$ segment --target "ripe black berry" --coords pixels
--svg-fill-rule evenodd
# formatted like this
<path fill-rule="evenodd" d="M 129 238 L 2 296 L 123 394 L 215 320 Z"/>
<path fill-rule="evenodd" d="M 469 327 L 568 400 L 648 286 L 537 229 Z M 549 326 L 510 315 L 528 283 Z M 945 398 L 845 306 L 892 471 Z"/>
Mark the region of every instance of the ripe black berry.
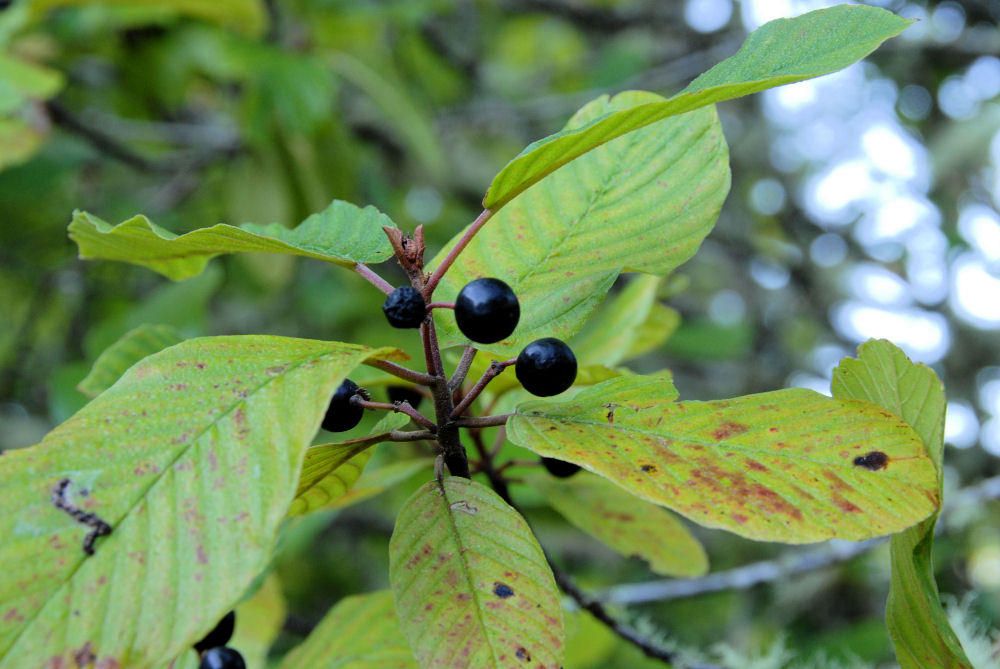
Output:
<path fill-rule="evenodd" d="M 578 472 L 581 468 L 579 465 L 554 458 L 545 457 L 541 457 L 541 463 L 549 473 L 558 478 L 567 478 Z"/>
<path fill-rule="evenodd" d="M 479 278 L 465 285 L 457 296 L 454 311 L 457 324 L 462 333 L 474 342 L 487 344 L 497 342 L 509 336 L 514 330 L 518 322 L 520 311 L 517 297 L 509 285 L 498 279 L 492 278 Z"/>
<path fill-rule="evenodd" d="M 515 366 L 516 377 L 525 389 L 537 396 L 550 396 L 558 394 L 569 388 L 575 381 L 577 370 L 577 362 L 575 356 L 569 346 L 559 339 L 549 337 L 533 341 L 524 348 L 518 356 Z"/>
<path fill-rule="evenodd" d="M 363 407 L 352 404 L 349 399 L 361 390 L 358 385 L 349 379 L 345 379 L 334 393 L 322 423 L 324 429 L 333 432 L 340 432 L 350 430 L 360 422 L 364 413 Z"/>
<path fill-rule="evenodd" d="M 235 611 L 229 611 L 219 622 L 214 629 L 207 634 L 204 638 L 193 645 L 194 649 L 198 652 L 201 653 L 208 649 L 223 646 L 231 639 L 233 633 L 235 622 Z"/>
<path fill-rule="evenodd" d="M 198 669 L 246 669 L 246 664 L 241 654 L 233 648 L 223 646 L 209 649 L 202 654 Z"/>
<path fill-rule="evenodd" d="M 394 403 L 398 402 L 407 401 L 416 410 L 424 397 L 418 391 L 411 387 L 405 386 L 393 385 L 387 387 L 387 393 L 389 401 Z"/>
<path fill-rule="evenodd" d="M 427 311 L 426 303 L 421 293 L 412 287 L 408 286 L 403 286 L 395 289 L 385 300 L 382 307 L 383 311 L 391 325 L 396 328 L 418 328 L 425 318 Z"/>

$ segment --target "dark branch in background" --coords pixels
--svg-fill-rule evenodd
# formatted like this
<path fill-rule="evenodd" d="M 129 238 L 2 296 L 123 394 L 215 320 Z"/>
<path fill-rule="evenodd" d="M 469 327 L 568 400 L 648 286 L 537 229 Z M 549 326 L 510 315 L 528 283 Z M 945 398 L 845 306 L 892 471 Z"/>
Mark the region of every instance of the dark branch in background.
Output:
<path fill-rule="evenodd" d="M 53 123 L 65 130 L 82 138 L 100 153 L 141 172 L 160 173 L 173 171 L 177 169 L 172 164 L 153 161 L 140 155 L 105 132 L 89 125 L 84 122 L 56 101 L 50 100 L 44 104 Z"/>

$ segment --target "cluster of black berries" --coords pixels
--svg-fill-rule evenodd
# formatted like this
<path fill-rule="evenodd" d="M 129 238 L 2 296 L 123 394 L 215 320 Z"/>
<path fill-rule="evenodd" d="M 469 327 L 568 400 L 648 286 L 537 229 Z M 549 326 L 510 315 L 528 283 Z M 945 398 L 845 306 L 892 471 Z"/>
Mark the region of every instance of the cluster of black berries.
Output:
<path fill-rule="evenodd" d="M 202 640 L 194 644 L 194 648 L 200 655 L 199 669 L 246 669 L 245 661 L 240 653 L 231 647 L 226 646 L 232 636 L 235 624 L 235 611 L 230 611 Z"/>
<path fill-rule="evenodd" d="M 473 342 L 487 344 L 498 342 L 510 336 L 518 324 L 520 313 L 519 300 L 509 285 L 497 278 L 480 278 L 470 282 L 459 292 L 454 307 L 455 320 L 460 331 Z M 529 393 L 544 397 L 556 395 L 568 389 L 576 379 L 577 361 L 570 347 L 559 339 L 548 337 L 530 342 L 518 355 L 515 365 L 516 378 Z M 418 328 L 427 319 L 428 307 L 421 292 L 409 286 L 395 288 L 384 300 L 383 311 L 390 325 L 397 328 Z M 350 430 L 360 422 L 364 412 L 363 407 L 352 401 L 352 396 L 364 393 L 355 382 L 346 378 L 334 393 L 322 424 L 323 429 L 335 432 Z M 575 473 L 580 467 L 544 457 L 541 462 L 553 475 L 565 477 Z"/>

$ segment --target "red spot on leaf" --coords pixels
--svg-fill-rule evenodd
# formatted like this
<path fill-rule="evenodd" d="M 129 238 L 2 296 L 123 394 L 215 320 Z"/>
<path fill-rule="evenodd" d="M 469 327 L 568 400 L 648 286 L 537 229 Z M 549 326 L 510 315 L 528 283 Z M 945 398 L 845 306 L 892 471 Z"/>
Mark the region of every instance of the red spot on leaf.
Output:
<path fill-rule="evenodd" d="M 747 515 L 741 514 L 732 514 L 732 517 L 735 522 L 741 525 L 745 524 L 749 519 Z"/>
<path fill-rule="evenodd" d="M 207 555 L 202 545 L 200 544 L 196 547 L 197 562 L 200 564 L 208 564 L 209 560 Z"/>
<path fill-rule="evenodd" d="M 740 434 L 747 432 L 749 428 L 747 425 L 730 421 L 728 421 L 723 423 L 712 432 L 712 437 L 718 441 Z"/>
<path fill-rule="evenodd" d="M 751 459 L 745 461 L 747 466 L 752 470 L 757 471 L 768 471 L 767 467 L 756 461 Z"/>

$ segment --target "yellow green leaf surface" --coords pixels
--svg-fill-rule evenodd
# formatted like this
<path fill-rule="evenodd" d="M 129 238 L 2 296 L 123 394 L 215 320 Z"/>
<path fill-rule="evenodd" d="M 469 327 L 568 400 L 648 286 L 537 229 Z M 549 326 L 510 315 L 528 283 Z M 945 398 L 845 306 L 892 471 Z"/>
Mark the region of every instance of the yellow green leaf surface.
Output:
<path fill-rule="evenodd" d="M 390 432 L 403 426 L 409 422 L 409 417 L 400 413 L 393 413 L 386 416 L 374 426 L 370 435 L 342 442 L 313 446 L 307 450 L 295 496 L 289 511 L 290 516 L 305 514 L 324 507 L 347 492 L 359 478 L 371 456 L 370 447 L 387 439 Z"/>
<path fill-rule="evenodd" d="M 799 543 L 835 538 L 858 540 L 899 531 L 927 517 L 938 505 L 936 473 L 917 434 L 901 418 L 867 401 L 834 399 L 805 389 L 789 389 L 719 401 L 679 401 L 668 372 L 654 375 L 621 377 L 587 388 L 565 403 L 537 401 L 521 404 L 508 423 L 508 440 L 542 455 L 575 463 L 610 480 L 637 496 L 677 511 L 701 525 L 725 529 L 753 539 Z M 888 464 L 880 468 L 858 466 L 854 461 L 875 451 L 885 454 Z"/>
<path fill-rule="evenodd" d="M 280 253 L 314 258 L 349 267 L 359 263 L 379 263 L 391 257 L 393 252 L 381 227 L 394 227 L 390 219 L 369 205 L 363 209 L 338 199 L 322 212 L 309 216 L 297 227 L 290 229 L 277 224 L 261 225 L 248 223 L 238 227 L 226 224 L 220 224 L 177 235 L 157 225 L 140 214 L 114 226 L 86 212 L 76 211 L 69 226 L 69 235 L 78 245 L 80 258 L 117 260 L 145 266 L 176 281 L 199 274 L 211 258 L 224 253 L 247 252 Z"/>
<path fill-rule="evenodd" d="M 714 107 L 707 107 L 682 116 L 668 118 L 594 149 L 538 182 L 498 212 L 472 240 L 442 280 L 435 299 L 452 300 L 466 283 L 481 276 L 497 277 L 509 284 L 520 298 L 521 318 L 513 334 L 504 341 L 479 348 L 509 356 L 531 341 L 548 335 L 568 340 L 595 309 L 620 273 L 627 270 L 665 275 L 692 256 L 714 225 L 730 184 L 728 151 Z M 610 112 L 662 100 L 661 96 L 641 91 L 628 91 L 611 98 L 603 96 L 582 107 L 568 122 L 567 128 L 578 128 Z M 450 310 L 438 318 L 440 340 L 445 347 L 467 342 L 458 330 Z M 458 237 L 430 265 L 436 266 Z"/>
<path fill-rule="evenodd" d="M 343 494 L 337 497 L 327 504 L 324 508 L 342 508 L 356 504 L 375 496 L 392 486 L 408 479 L 419 472 L 431 471 L 435 459 L 428 456 L 389 462 L 380 466 L 366 468 L 361 476 L 353 486 Z"/>
<path fill-rule="evenodd" d="M 932 563 L 933 535 L 937 512 L 930 517 L 891 538 L 892 577 L 887 605 L 887 623 L 899 663 L 905 669 L 927 667 L 968 668 L 972 666 L 950 624 L 940 601 Z M 937 471 L 937 491 L 941 492 L 944 423 L 946 406 L 943 386 L 931 368 L 912 363 L 899 348 L 885 340 L 873 340 L 859 346 L 857 359 L 846 359 L 834 370 L 832 389 L 836 397 L 862 399 L 873 402 L 906 420 L 918 434 Z"/>
<path fill-rule="evenodd" d="M 768 23 L 752 33 L 738 52 L 699 77 L 678 95 L 666 100 L 652 101 L 628 109 L 608 110 L 604 114 L 533 143 L 507 164 L 494 179 L 484 200 L 483 206 L 496 211 L 549 174 L 600 145 L 664 119 L 718 102 L 743 96 L 777 86 L 813 78 L 839 70 L 863 58 L 886 40 L 898 34 L 912 22 L 879 8 L 856 5 L 841 5 L 817 10 L 792 19 L 779 19 Z"/>
<path fill-rule="evenodd" d="M 304 642 L 290 652 L 280 665 L 280 669 L 419 669 L 417 664 L 401 631 L 394 607 L 392 591 L 384 590 L 366 594 L 345 597 L 332 608 Z"/>
<path fill-rule="evenodd" d="M 269 563 L 278 526 L 292 501 L 306 448 L 314 437 L 334 389 L 356 365 L 369 358 L 396 355 L 392 349 L 374 350 L 357 345 L 266 336 L 231 336 L 193 339 L 164 350 L 131 367 L 119 381 L 33 447 L 6 453 L 0 472 L 0 619 L 0 665 L 3 669 L 42 666 L 72 666 L 77 656 L 93 657 L 97 666 L 151 667 L 176 656 L 211 629 Z M 100 517 L 113 528 L 111 534 L 97 539 L 93 556 L 86 555 L 82 544 L 90 529 L 53 504 L 53 490 L 65 478 L 65 502 Z"/>
<path fill-rule="evenodd" d="M 653 572 L 663 575 L 689 578 L 702 575 L 708 571 L 708 561 L 704 548 L 676 516 L 662 507 L 653 505 L 626 492 L 620 487 L 601 477 L 582 472 L 565 479 L 539 475 L 526 479 L 526 483 L 540 492 L 549 504 L 576 527 L 589 534 L 622 555 L 639 557 L 647 562 Z"/>
<path fill-rule="evenodd" d="M 544 555 L 523 518 L 488 487 L 466 479 L 451 477 L 426 483 L 402 506 L 390 543 L 390 579 L 402 630 L 423 669 L 455 668 L 496 669 L 519 666 L 547 669 L 561 668 L 564 650 L 564 630 L 559 594 Z"/>
<path fill-rule="evenodd" d="M 184 340 L 175 328 L 165 325 L 141 325 L 128 332 L 98 357 L 87 376 L 78 384 L 77 389 L 89 397 L 95 397 L 115 383 L 131 366 L 148 356 Z"/>

